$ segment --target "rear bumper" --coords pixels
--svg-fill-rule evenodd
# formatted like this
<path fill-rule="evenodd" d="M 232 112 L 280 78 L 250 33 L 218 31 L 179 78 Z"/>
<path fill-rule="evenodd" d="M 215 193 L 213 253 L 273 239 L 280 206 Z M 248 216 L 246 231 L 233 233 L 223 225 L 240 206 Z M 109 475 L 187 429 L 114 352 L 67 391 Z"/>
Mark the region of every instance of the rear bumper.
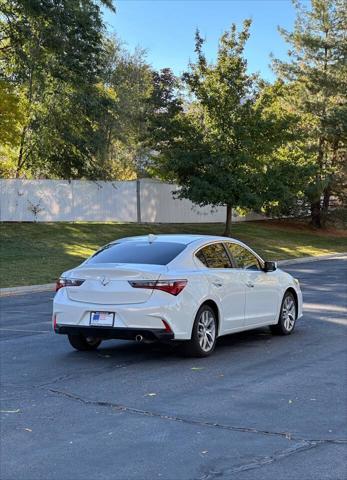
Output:
<path fill-rule="evenodd" d="M 160 291 L 155 291 L 147 302 L 136 304 L 99 304 L 73 301 L 68 298 L 66 288 L 62 288 L 56 293 L 53 304 L 53 324 L 63 327 L 98 328 L 90 325 L 91 312 L 101 311 L 114 313 L 114 323 L 112 327 L 102 327 L 112 329 L 108 332 L 102 329 L 103 336 L 109 333 L 109 338 L 134 338 L 134 332 L 149 332 L 148 336 L 158 338 L 162 331 L 166 333 L 164 321 L 170 326 L 175 340 L 185 340 L 190 339 L 197 306 L 199 302 L 195 303 L 189 298 L 189 293 L 185 296 L 180 294 L 176 297 Z"/>
<path fill-rule="evenodd" d="M 55 333 L 59 334 L 78 335 L 97 337 L 101 339 L 114 339 L 135 340 L 137 335 L 141 335 L 144 340 L 152 341 L 157 340 L 163 342 L 174 340 L 174 335 L 172 332 L 168 332 L 164 329 L 148 329 L 130 328 L 100 327 L 68 325 L 56 325 L 54 329 Z"/>

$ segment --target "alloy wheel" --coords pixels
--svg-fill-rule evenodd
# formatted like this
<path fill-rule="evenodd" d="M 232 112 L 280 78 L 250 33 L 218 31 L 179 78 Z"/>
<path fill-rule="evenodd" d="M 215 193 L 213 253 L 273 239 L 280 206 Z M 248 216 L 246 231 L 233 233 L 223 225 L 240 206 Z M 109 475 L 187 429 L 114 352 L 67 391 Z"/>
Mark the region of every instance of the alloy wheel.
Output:
<path fill-rule="evenodd" d="M 198 325 L 198 338 L 201 349 L 205 352 L 209 352 L 213 348 L 215 340 L 216 334 L 215 318 L 212 313 L 208 310 L 204 310 L 201 314 L 199 318 Z"/>
<path fill-rule="evenodd" d="M 296 318 L 296 309 L 295 302 L 292 296 L 288 295 L 285 299 L 282 306 L 281 319 L 282 319 L 284 328 L 289 332 L 290 331 L 294 328 L 294 326 Z"/>

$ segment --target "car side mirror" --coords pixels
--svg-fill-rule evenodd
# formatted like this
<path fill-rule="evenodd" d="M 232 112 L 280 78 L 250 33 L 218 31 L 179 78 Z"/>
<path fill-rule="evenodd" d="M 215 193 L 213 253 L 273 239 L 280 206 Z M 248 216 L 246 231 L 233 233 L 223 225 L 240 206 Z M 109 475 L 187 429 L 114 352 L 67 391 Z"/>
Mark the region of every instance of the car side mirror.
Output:
<path fill-rule="evenodd" d="M 271 261 L 266 261 L 264 262 L 264 266 L 263 268 L 264 272 L 271 272 L 276 270 L 277 268 L 277 262 Z"/>

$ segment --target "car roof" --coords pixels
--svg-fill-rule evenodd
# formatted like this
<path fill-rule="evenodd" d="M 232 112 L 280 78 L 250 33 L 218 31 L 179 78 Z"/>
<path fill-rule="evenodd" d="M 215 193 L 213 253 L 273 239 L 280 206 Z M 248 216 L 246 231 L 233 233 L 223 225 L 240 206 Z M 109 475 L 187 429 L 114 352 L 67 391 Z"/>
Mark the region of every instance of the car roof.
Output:
<path fill-rule="evenodd" d="M 118 239 L 110 243 L 114 243 L 126 241 L 140 241 L 146 242 L 150 241 L 154 242 L 158 241 L 163 242 L 168 242 L 181 243 L 187 245 L 193 242 L 198 241 L 207 241 L 205 242 L 214 241 L 232 241 L 236 239 L 228 237 L 208 235 L 188 234 L 148 234 L 150 235 L 145 235 L 129 237 Z"/>

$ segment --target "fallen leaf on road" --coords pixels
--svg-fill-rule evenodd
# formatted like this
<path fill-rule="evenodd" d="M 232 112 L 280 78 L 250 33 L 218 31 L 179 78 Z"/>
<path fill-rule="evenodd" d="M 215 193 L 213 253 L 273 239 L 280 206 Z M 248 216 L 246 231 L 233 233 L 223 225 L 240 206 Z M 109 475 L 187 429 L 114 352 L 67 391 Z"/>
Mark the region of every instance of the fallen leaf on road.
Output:
<path fill-rule="evenodd" d="M 148 393 L 144 395 L 147 396 L 152 396 L 150 397 L 155 396 L 158 394 L 154 393 Z"/>
<path fill-rule="evenodd" d="M 191 367 L 191 370 L 196 371 L 202 370 L 205 368 L 203 367 Z"/>
<path fill-rule="evenodd" d="M 24 428 L 25 431 L 32 432 L 32 429 L 26 428 Z"/>
<path fill-rule="evenodd" d="M 291 400 L 289 400 L 288 403 L 291 404 L 294 402 Z"/>
<path fill-rule="evenodd" d="M 208 450 L 205 450 L 200 453 L 202 454 L 207 454 L 208 452 Z"/>
<path fill-rule="evenodd" d="M 19 413 L 20 411 L 20 409 L 15 409 L 17 410 L 0 410 L 0 413 Z"/>

